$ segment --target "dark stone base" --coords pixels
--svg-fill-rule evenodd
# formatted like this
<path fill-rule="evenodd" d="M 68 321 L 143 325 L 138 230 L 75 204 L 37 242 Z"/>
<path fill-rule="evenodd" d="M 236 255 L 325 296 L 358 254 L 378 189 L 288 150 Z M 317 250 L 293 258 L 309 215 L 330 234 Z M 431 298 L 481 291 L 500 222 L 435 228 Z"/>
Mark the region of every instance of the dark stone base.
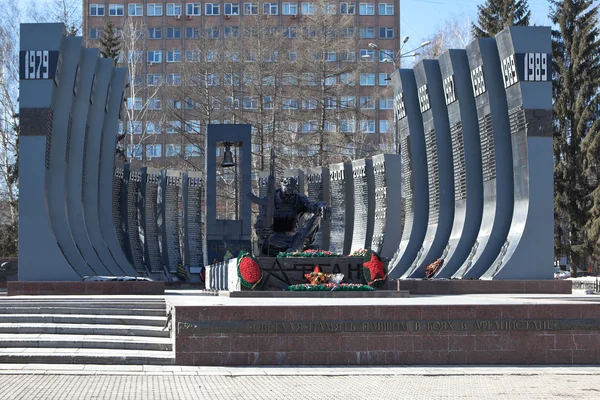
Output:
<path fill-rule="evenodd" d="M 443 298 L 438 305 L 327 305 L 322 304 L 293 306 L 175 306 L 174 321 L 176 364 L 203 366 L 290 365 L 436 365 L 597 364 L 600 357 L 600 304 L 536 304 L 444 305 Z"/>
<path fill-rule="evenodd" d="M 413 295 L 450 294 L 505 294 L 509 293 L 572 294 L 572 283 L 568 280 L 437 280 L 433 280 L 408 280 L 388 281 L 386 288 L 389 289 L 407 290 Z"/>
<path fill-rule="evenodd" d="M 323 273 L 340 273 L 344 274 L 344 283 L 365 283 L 362 271 L 363 257 L 339 257 L 289 258 L 263 257 L 256 258 L 264 275 L 263 281 L 264 281 L 263 287 L 266 291 L 270 288 L 278 289 L 276 288 L 284 289 L 291 285 L 308 283 L 304 275 L 313 271 L 317 264 Z"/>
<path fill-rule="evenodd" d="M 7 296 L 26 295 L 164 295 L 165 282 L 155 281 L 150 282 L 146 281 L 65 281 L 55 282 L 21 281 L 9 281 L 7 284 Z"/>

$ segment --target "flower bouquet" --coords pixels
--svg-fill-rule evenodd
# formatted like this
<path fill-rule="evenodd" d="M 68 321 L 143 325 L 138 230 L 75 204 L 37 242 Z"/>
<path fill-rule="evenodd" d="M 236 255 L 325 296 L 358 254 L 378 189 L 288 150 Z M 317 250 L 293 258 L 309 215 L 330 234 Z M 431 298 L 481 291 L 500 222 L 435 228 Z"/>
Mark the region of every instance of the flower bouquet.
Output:
<path fill-rule="evenodd" d="M 279 252 L 277 256 L 279 258 L 283 258 L 287 257 L 292 258 L 299 258 L 304 257 L 308 258 L 315 257 L 343 257 L 340 254 L 333 252 L 325 250 L 303 250 L 305 251 L 285 252 Z"/>
<path fill-rule="evenodd" d="M 362 284 L 356 284 L 344 283 L 340 284 L 328 283 L 323 284 L 314 285 L 310 284 L 300 284 L 288 286 L 288 291 L 371 291 L 375 289 L 370 286 Z"/>
<path fill-rule="evenodd" d="M 430 279 L 434 277 L 434 276 L 438 270 L 443 264 L 443 259 L 439 259 L 437 260 L 426 267 L 425 276 L 426 279 Z"/>
<path fill-rule="evenodd" d="M 238 275 L 240 279 L 242 285 L 253 290 L 260 289 L 262 278 L 262 273 L 258 264 L 256 260 L 247 252 L 241 251 L 237 258 L 237 267 Z"/>
<path fill-rule="evenodd" d="M 368 251 L 369 250 L 363 249 L 362 248 L 357 250 L 356 250 L 349 255 L 347 256 L 350 257 L 364 257 L 367 255 Z"/>

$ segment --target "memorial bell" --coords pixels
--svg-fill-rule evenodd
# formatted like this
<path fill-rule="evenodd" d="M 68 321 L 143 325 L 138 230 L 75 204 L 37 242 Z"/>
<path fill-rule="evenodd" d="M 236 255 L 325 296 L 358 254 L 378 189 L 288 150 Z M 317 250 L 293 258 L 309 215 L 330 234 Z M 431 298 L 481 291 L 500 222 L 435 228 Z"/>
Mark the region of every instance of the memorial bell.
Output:
<path fill-rule="evenodd" d="M 224 156 L 223 160 L 221 164 L 221 167 L 226 168 L 235 166 L 235 163 L 231 149 L 231 144 L 230 142 L 226 142 L 224 143 L 225 149 Z"/>

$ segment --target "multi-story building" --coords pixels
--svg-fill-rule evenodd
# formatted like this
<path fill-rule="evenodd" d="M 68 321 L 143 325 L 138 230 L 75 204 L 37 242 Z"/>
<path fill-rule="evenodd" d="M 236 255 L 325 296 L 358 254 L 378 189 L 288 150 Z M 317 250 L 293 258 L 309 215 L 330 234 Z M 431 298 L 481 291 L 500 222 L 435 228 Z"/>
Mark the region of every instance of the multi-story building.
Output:
<path fill-rule="evenodd" d="M 316 0 L 295 2 L 278 0 L 243 1 L 231 0 L 208 0 L 193 2 L 180 2 L 152 0 L 83 0 L 83 29 L 88 47 L 97 46 L 106 23 L 110 18 L 118 30 L 138 32 L 126 38 L 126 53 L 118 61 L 125 66 L 129 65 L 130 84 L 127 103 L 129 119 L 122 127 L 129 135 L 126 141 L 129 159 L 143 159 L 158 166 L 171 166 L 183 159 L 200 166 L 201 145 L 190 138 L 190 134 L 202 132 L 202 124 L 210 122 L 253 122 L 242 115 L 236 117 L 234 111 L 251 112 L 260 108 L 262 112 L 278 108 L 286 112 L 286 128 L 296 137 L 319 130 L 355 135 L 360 132 L 364 141 L 375 151 L 392 149 L 382 147 L 393 143 L 392 96 L 388 88 L 388 76 L 393 70 L 398 52 L 401 46 L 399 0 L 363 1 Z M 240 61 L 239 71 L 225 71 L 230 65 L 217 67 L 217 71 L 203 72 L 201 83 L 207 102 L 219 97 L 216 118 L 202 110 L 202 121 L 190 111 L 203 99 L 193 99 L 181 91 L 192 84 L 181 74 L 183 64 L 201 57 L 208 63 L 216 50 L 229 54 L 224 41 L 253 35 L 252 26 L 265 25 L 280 29 L 283 47 L 293 49 L 295 40 L 301 36 L 320 35 L 323 31 L 306 25 L 307 18 L 318 12 L 317 4 L 321 4 L 324 12 L 334 16 L 332 21 L 346 20 L 343 30 L 351 33 L 353 49 L 336 48 L 336 41 L 331 42 L 332 48 L 319 52 L 318 59 L 336 63 L 355 60 L 357 68 L 356 76 L 349 78 L 347 73 L 333 74 L 324 78 L 323 90 L 332 85 L 340 88 L 319 102 L 289 94 L 300 91 L 288 86 L 283 97 L 275 103 L 270 95 L 251 93 L 222 97 L 211 91 L 211 87 L 231 85 L 248 85 L 250 73 L 245 74 L 243 62 L 232 55 L 229 61 Z M 300 85 L 320 87 L 319 72 L 300 72 L 296 69 L 295 77 L 283 71 L 283 85 Z M 335 121 L 326 121 L 321 124 L 315 109 L 321 107 L 328 110 L 357 107 L 353 117 L 341 116 Z M 328 148 L 331 153 L 344 152 L 340 147 L 349 145 L 336 140 L 319 149 L 310 139 L 306 147 L 309 154 Z M 274 56 L 289 62 L 297 59 L 296 51 L 291 50 L 286 58 L 279 49 Z M 181 110 L 180 117 L 165 115 L 165 109 Z M 268 75 L 257 81 L 263 85 L 273 85 Z M 276 128 L 262 121 L 263 129 L 281 129 L 283 122 Z M 222 39 L 219 44 L 207 45 L 213 39 Z M 255 153 L 265 149 L 255 143 Z M 252 57 L 253 50 L 248 50 L 246 58 Z"/>

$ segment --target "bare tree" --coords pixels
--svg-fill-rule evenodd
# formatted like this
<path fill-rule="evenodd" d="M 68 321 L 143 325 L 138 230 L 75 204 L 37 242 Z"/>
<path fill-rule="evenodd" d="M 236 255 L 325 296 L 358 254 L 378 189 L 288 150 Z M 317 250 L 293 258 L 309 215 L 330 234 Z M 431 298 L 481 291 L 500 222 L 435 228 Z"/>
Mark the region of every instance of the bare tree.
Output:
<path fill-rule="evenodd" d="M 416 55 L 415 64 L 422 59 L 434 59 L 438 57 L 447 50 L 453 48 L 464 49 L 473 39 L 471 28 L 472 24 L 470 19 L 466 14 L 448 19 L 428 40 L 432 43 L 424 48 L 420 49 Z"/>

